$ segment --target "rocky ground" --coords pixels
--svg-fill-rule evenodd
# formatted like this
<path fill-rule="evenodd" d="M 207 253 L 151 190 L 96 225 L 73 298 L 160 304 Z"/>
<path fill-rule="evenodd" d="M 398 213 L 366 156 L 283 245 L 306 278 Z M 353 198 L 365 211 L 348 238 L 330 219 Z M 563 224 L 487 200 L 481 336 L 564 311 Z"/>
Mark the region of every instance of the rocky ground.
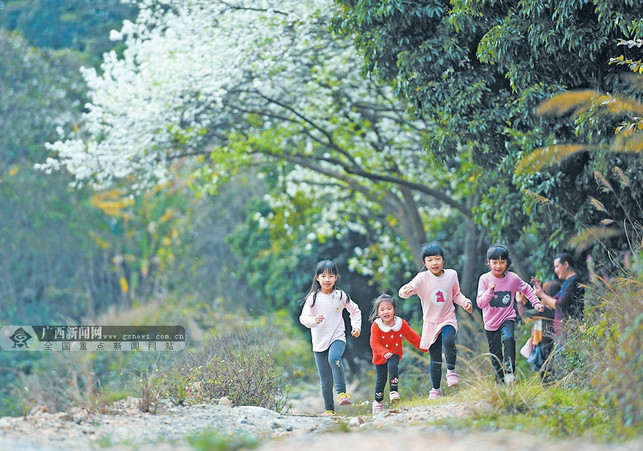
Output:
<path fill-rule="evenodd" d="M 107 414 L 96 414 L 78 409 L 67 413 L 48 413 L 43 409 L 33 411 L 29 416 L 17 418 L 10 417 L 0 418 L 0 449 L 25 451 L 38 450 L 85 450 L 89 449 L 177 451 L 194 449 L 187 439 L 211 429 L 224 436 L 256 437 L 259 450 L 300 451 L 304 446 L 307 451 L 337 449 L 370 450 L 374 449 L 410 451 L 444 446 L 451 450 L 536 450 L 549 449 L 574 451 L 583 450 L 617 450 L 638 451 L 643 449 L 643 441 L 634 441 L 624 445 L 607 446 L 584 441 L 549 443 L 530 435 L 511 431 L 483 432 L 464 432 L 436 426 L 426 426 L 428 422 L 441 418 L 468 415 L 476 406 L 443 400 L 416 407 L 400 407 L 374 416 L 367 412 L 367 406 L 351 406 L 334 417 L 324 417 L 300 412 L 286 415 L 257 407 L 230 407 L 223 402 L 219 405 L 174 406 L 168 402 L 160 404 L 156 413 L 141 413 L 136 398 L 115 403 L 113 410 Z"/>

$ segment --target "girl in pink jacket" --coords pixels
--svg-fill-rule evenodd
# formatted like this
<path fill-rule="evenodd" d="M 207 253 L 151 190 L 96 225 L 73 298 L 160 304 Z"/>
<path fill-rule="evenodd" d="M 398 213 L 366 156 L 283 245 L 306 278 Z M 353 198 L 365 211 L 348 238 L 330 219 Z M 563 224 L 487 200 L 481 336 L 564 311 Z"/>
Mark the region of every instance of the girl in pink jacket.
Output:
<path fill-rule="evenodd" d="M 457 330 L 457 322 L 454 303 L 464 308 L 469 313 L 473 312 L 472 302 L 461 293 L 457 273 L 452 269 L 443 269 L 444 263 L 444 250 L 439 243 L 433 242 L 424 246 L 422 250 L 422 259 L 425 270 L 417 274 L 411 281 L 400 288 L 398 293 L 401 298 L 405 299 L 417 294 L 420 298 L 423 311 L 423 328 L 421 337 L 420 348 L 429 350 L 430 358 L 430 374 L 433 387 L 429 394 L 429 399 L 439 398 L 442 394 L 440 387 L 442 370 L 442 348 L 444 348 L 447 364 L 447 372 L 446 376 L 448 387 L 458 386 L 458 377 L 455 371 L 455 366 L 457 354 L 456 350 L 455 337 Z"/>
<path fill-rule="evenodd" d="M 531 286 L 525 282 L 516 274 L 508 270 L 511 264 L 508 248 L 499 244 L 494 244 L 487 251 L 487 261 L 490 271 L 480 276 L 478 286 L 477 303 L 482 312 L 485 331 L 491 356 L 491 360 L 496 376 L 496 382 L 510 384 L 515 381 L 514 371 L 516 351 L 514 339 L 516 311 L 514 307 L 516 293 L 521 292 L 532 304 L 538 312 L 542 312 L 544 308 Z"/>

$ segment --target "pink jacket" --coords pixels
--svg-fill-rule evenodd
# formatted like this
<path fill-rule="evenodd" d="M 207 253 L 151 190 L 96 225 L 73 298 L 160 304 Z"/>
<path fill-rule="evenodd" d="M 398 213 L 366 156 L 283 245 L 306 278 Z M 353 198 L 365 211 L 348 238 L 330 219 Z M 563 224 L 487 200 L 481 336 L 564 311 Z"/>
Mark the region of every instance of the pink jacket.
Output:
<path fill-rule="evenodd" d="M 423 325 L 420 348 L 427 349 L 435 342 L 444 325 L 452 325 L 458 331 L 454 303 L 464 307 L 470 302 L 461 292 L 456 271 L 452 269 L 445 269 L 443 276 L 437 277 L 427 270 L 417 274 L 409 283 L 413 288 L 411 295 L 416 294 L 420 297 L 423 310 Z M 404 298 L 400 288 L 399 297 Z"/>
<path fill-rule="evenodd" d="M 498 330 L 506 320 L 512 320 L 516 318 L 516 313 L 514 307 L 516 292 L 522 292 L 532 304 L 535 307 L 539 306 L 541 303 L 531 286 L 525 282 L 516 274 L 510 271 L 506 271 L 504 278 L 497 278 L 490 272 L 483 274 L 479 279 L 477 299 L 477 304 L 482 310 L 484 326 L 486 330 L 491 331 Z M 495 284 L 495 289 L 491 290 L 488 285 L 493 281 Z"/>

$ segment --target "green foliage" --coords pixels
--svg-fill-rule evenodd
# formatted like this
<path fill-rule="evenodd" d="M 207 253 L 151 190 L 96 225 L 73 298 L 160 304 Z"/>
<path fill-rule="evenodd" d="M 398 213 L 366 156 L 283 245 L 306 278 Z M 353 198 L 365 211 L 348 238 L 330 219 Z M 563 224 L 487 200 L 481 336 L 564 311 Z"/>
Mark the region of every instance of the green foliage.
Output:
<path fill-rule="evenodd" d="M 542 393 L 546 396 L 539 397 L 539 402 L 533 404 L 533 411 L 537 413 L 537 420 L 547 427 L 550 434 L 559 437 L 575 436 L 582 432 L 591 433 L 599 437 L 612 426 L 613 419 L 609 414 L 611 406 L 600 393 L 588 390 L 555 389 Z"/>
<path fill-rule="evenodd" d="M 577 233 L 560 244 L 575 250 L 577 256 L 585 254 L 594 249 L 594 257 L 604 261 L 610 261 L 617 267 L 622 266 L 623 256 L 627 253 L 639 251 L 643 237 L 643 209 L 638 199 L 643 194 L 640 176 L 642 161 L 640 156 L 643 151 L 643 124 L 640 118 L 643 113 L 643 106 L 633 97 L 615 96 L 587 90 L 561 93 L 542 103 L 538 110 L 540 114 L 569 115 L 574 118 L 579 135 L 585 137 L 587 143 L 569 144 L 557 144 L 536 149 L 524 156 L 516 168 L 516 178 L 530 196 L 530 203 L 538 211 L 547 210 L 547 215 L 562 223 L 575 223 Z M 572 193 L 564 192 L 551 196 L 558 200 L 547 198 L 553 193 L 550 181 L 537 187 L 529 184 L 535 179 L 545 180 L 548 178 L 532 175 L 539 172 L 556 171 L 556 176 L 570 174 L 570 170 L 561 173 L 560 168 L 568 168 L 576 163 L 575 189 Z M 604 127 L 608 129 L 615 126 L 614 138 L 607 140 L 597 131 Z M 554 224 L 547 228 L 560 230 L 565 228 Z M 579 206 L 575 206 L 573 199 L 585 201 Z"/>
<path fill-rule="evenodd" d="M 194 449 L 206 451 L 228 451 L 244 449 L 253 449 L 259 446 L 259 440 L 255 436 L 243 433 L 234 433 L 224 434 L 213 428 L 189 434 L 187 438 L 188 442 Z"/>
<path fill-rule="evenodd" d="M 570 364 L 576 369 L 569 382 L 590 387 L 602 395 L 616 411 L 617 420 L 614 424 L 615 431 L 620 434 L 640 430 L 643 424 L 643 356 L 643 309 L 641 303 L 643 296 L 643 269 L 640 253 L 635 264 L 629 267 L 630 275 L 625 277 L 614 277 L 608 279 L 595 275 L 586 298 L 594 300 L 589 306 L 583 324 L 568 344 Z"/>
<path fill-rule="evenodd" d="M 28 161 L 32 164 L 45 154 L 43 143 L 56 137 L 56 127 L 64 125 L 69 121 L 73 121 L 85 101 L 84 92 L 86 88 L 79 71 L 82 61 L 76 53 L 66 50 L 42 50 L 31 47 L 25 39 L 0 28 L 0 59 L 4 62 L 0 67 L 0 86 L 2 90 L 0 101 L 0 115 L 4 118 L 0 125 L 0 163 L 3 167 Z"/>
<path fill-rule="evenodd" d="M 478 410 L 473 419 L 461 423 L 484 429 L 498 429 L 517 430 L 545 437 L 566 438 L 591 437 L 598 441 L 611 441 L 617 437 L 611 431 L 615 419 L 610 414 L 610 406 L 600 394 L 589 390 L 567 389 L 552 387 L 544 387 L 532 382 L 520 382 L 512 387 L 496 387 L 490 390 L 498 395 L 493 397 L 493 411 Z"/>
<path fill-rule="evenodd" d="M 626 36 L 635 44 L 641 36 L 640 18 L 643 12 L 639 2 L 619 1 L 594 3 L 541 1 L 506 3 L 460 0 L 453 2 L 392 2 L 371 0 L 365 2 L 337 1 L 342 6 L 333 24 L 337 30 L 351 34 L 364 57 L 364 71 L 395 87 L 396 91 L 408 104 L 411 113 L 432 123 L 424 140 L 424 149 L 443 160 L 469 152 L 478 169 L 471 188 L 482 196 L 474 208 L 475 220 L 490 232 L 490 239 L 513 243 L 521 240 L 530 244 L 531 263 L 539 268 L 550 264 L 551 256 L 568 244 L 568 240 L 584 227 L 594 215 L 585 200 L 599 191 L 593 179 L 593 171 L 605 172 L 619 166 L 633 181 L 640 172 L 640 157 L 594 152 L 566 160 L 554 171 L 534 177 L 514 176 L 513 169 L 524 154 L 539 148 L 570 141 L 575 136 L 585 136 L 591 146 L 602 146 L 614 130 L 592 110 L 581 116 L 573 128 L 550 118 L 534 116 L 533 111 L 541 100 L 563 89 L 626 90 L 626 84 L 615 66 L 607 64 L 618 40 Z M 636 64 L 638 45 L 626 45 L 616 64 Z M 604 241 L 609 252 L 620 253 L 618 238 Z M 545 199 L 548 204 L 543 206 L 533 199 Z M 558 211 L 551 205 L 562 206 L 568 212 Z M 641 184 L 634 182 L 632 188 L 638 190 Z"/>
<path fill-rule="evenodd" d="M 134 19 L 137 8 L 119 1 L 109 0 L 57 0 L 53 2 L 46 0 L 4 0 L 0 9 L 0 27 L 10 30 L 16 30 L 25 36 L 33 46 L 57 49 L 65 48 L 74 49 L 96 59 L 105 52 L 111 50 L 115 44 L 109 39 L 110 29 L 118 28 L 124 19 Z"/>
<path fill-rule="evenodd" d="M 103 222 L 99 228 L 90 231 L 90 236 L 112 259 L 111 271 L 118 279 L 123 303 L 129 304 L 135 299 L 144 299 L 155 294 L 162 282 L 173 283 L 171 269 L 176 266 L 175 250 L 182 245 L 183 234 L 188 233 L 184 228 L 186 223 L 190 220 L 192 194 L 180 184 L 168 183 L 136 196 L 131 196 L 118 189 L 95 192 L 89 199 L 90 204 L 103 214 Z"/>
<path fill-rule="evenodd" d="M 119 299 L 119 291 L 100 246 L 93 243 L 89 235 L 92 229 L 101 226 L 101 218 L 87 202 L 88 192 L 83 190 L 76 191 L 69 187 L 69 179 L 59 174 L 46 177 L 33 169 L 33 164 L 45 156 L 44 142 L 56 138 L 55 127 L 75 120 L 85 99 L 82 93 L 85 86 L 78 71 L 81 61 L 77 55 L 69 51 L 39 50 L 28 46 L 25 40 L 0 29 L 0 85 L 3 94 L 0 98 L 0 182 L 0 228 L 3 232 L 0 238 L 0 270 L 3 280 L 0 286 L 0 296 L 5 304 L 0 315 L 4 321 L 25 321 L 43 322 L 54 317 L 79 318 Z"/>

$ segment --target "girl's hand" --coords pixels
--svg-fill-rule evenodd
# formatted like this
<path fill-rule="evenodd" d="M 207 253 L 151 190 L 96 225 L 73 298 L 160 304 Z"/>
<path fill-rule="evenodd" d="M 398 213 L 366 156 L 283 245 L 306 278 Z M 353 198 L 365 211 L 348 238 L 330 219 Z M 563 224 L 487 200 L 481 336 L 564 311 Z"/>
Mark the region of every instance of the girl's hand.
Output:
<path fill-rule="evenodd" d="M 495 288 L 495 282 L 492 282 L 488 284 L 488 289 L 489 289 L 493 292 Z"/>
<path fill-rule="evenodd" d="M 352 329 L 351 335 L 355 337 L 356 338 L 360 336 L 361 332 L 361 330 L 359 329 Z"/>
<path fill-rule="evenodd" d="M 324 320 L 324 316 L 320 314 L 315 317 L 315 321 L 318 325 L 319 324 Z"/>
<path fill-rule="evenodd" d="M 393 353 L 389 352 L 388 351 L 385 355 L 384 353 L 384 358 L 388 360 L 388 359 L 392 357 Z"/>
<path fill-rule="evenodd" d="M 472 302 L 470 300 L 465 306 L 464 308 L 465 310 L 466 311 L 471 314 L 473 310 Z"/>
<path fill-rule="evenodd" d="M 401 289 L 402 293 L 405 297 L 409 297 L 414 294 L 414 291 L 413 287 L 408 284 L 406 285 L 404 285 Z"/>
<path fill-rule="evenodd" d="M 540 282 L 536 278 L 532 277 L 531 281 L 532 281 L 535 294 L 540 298 L 544 295 L 544 291 Z"/>

